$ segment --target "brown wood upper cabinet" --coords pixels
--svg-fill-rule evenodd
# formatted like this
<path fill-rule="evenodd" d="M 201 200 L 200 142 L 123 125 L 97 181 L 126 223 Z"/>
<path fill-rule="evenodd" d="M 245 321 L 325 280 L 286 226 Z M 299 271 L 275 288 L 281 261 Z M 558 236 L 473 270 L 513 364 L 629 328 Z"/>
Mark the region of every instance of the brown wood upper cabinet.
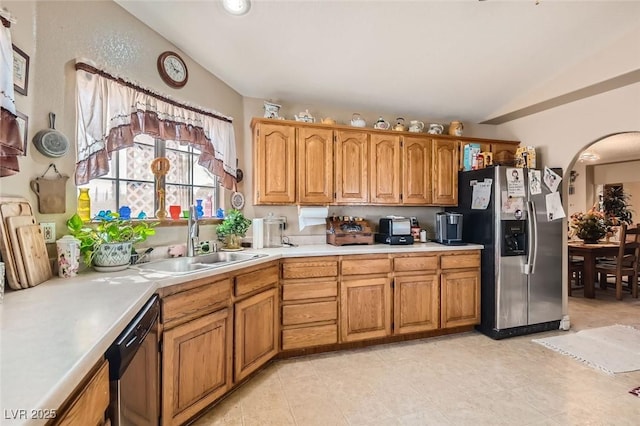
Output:
<path fill-rule="evenodd" d="M 297 171 L 298 203 L 303 204 L 325 204 L 333 202 L 334 183 L 333 158 L 333 130 L 324 128 L 302 127 L 297 129 Z"/>
<path fill-rule="evenodd" d="M 446 205 L 457 206 L 457 192 L 458 172 L 457 167 L 459 150 L 457 141 L 438 139 L 433 139 L 433 164 L 432 173 L 433 189 L 433 204 L 445 206 Z"/>
<path fill-rule="evenodd" d="M 402 180 L 402 184 L 403 204 L 414 204 L 423 205 L 432 203 L 432 190 L 433 190 L 431 173 L 432 165 L 432 140 L 424 137 L 404 136 L 402 145 L 402 163 L 403 167 Z"/>
<path fill-rule="evenodd" d="M 363 204 L 369 202 L 368 158 L 369 138 L 369 134 L 365 131 L 337 130 L 336 135 L 335 160 L 336 173 L 335 192 L 335 202 L 345 204 Z"/>
<path fill-rule="evenodd" d="M 259 205 L 281 204 L 324 205 L 330 204 L 347 205 L 422 205 L 445 206 L 457 205 L 457 173 L 460 167 L 460 147 L 467 143 L 479 143 L 482 148 L 494 152 L 494 161 L 514 153 L 519 142 L 469 138 L 455 138 L 445 135 L 437 136 L 421 133 L 398 132 L 338 125 L 255 118 L 251 123 L 254 140 L 254 204 Z"/>
<path fill-rule="evenodd" d="M 370 150 L 370 202 L 373 204 L 401 204 L 401 151 L 400 136 L 386 133 L 371 133 Z"/>
<path fill-rule="evenodd" d="M 284 124 L 261 123 L 254 127 L 254 185 L 255 191 L 254 204 L 293 204 L 296 200 L 295 188 L 296 183 L 295 174 L 295 150 L 296 146 L 295 133 L 295 127 Z"/>

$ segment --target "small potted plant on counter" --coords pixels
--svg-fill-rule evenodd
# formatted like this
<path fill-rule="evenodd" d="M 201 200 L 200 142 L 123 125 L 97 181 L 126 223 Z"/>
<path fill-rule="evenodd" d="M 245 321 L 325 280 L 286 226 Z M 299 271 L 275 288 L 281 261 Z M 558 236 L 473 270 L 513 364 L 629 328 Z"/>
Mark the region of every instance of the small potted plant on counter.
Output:
<path fill-rule="evenodd" d="M 242 239 L 245 235 L 251 223 L 251 221 L 245 217 L 240 211 L 235 209 L 229 211 L 227 216 L 226 216 L 221 224 L 217 226 L 216 231 L 219 240 L 224 243 L 224 249 L 229 250 L 240 250 L 242 249 L 241 245 Z"/>
<path fill-rule="evenodd" d="M 84 262 L 88 266 L 93 266 L 95 270 L 107 272 L 125 269 L 129 265 L 132 251 L 133 244 L 144 241 L 150 236 L 155 234 L 154 223 L 139 221 L 134 222 L 128 219 L 121 219 L 119 214 L 114 212 L 107 212 L 107 214 L 98 217 L 98 224 L 85 224 L 76 213 L 67 222 L 67 226 L 71 234 L 80 241 L 80 252 Z"/>

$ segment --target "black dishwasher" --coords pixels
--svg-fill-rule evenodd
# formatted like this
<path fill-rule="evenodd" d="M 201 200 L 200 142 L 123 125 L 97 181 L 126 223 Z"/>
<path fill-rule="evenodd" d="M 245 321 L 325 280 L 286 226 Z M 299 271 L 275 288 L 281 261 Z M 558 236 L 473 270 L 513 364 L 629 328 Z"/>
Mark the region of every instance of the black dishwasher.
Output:
<path fill-rule="evenodd" d="M 157 425 L 159 421 L 159 356 L 158 347 L 159 299 L 158 295 L 153 295 L 105 353 L 109 362 L 110 400 L 108 416 L 111 420 L 113 426 L 130 426 Z"/>

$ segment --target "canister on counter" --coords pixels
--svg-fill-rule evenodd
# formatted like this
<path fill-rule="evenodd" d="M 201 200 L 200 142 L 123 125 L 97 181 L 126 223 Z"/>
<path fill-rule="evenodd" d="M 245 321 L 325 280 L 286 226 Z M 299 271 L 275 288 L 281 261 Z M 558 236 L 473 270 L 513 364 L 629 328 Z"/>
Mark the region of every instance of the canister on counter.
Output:
<path fill-rule="evenodd" d="M 76 277 L 79 268 L 80 256 L 80 241 L 72 236 L 70 235 L 66 235 L 57 241 L 56 241 L 58 265 L 58 276 L 65 278 Z"/>

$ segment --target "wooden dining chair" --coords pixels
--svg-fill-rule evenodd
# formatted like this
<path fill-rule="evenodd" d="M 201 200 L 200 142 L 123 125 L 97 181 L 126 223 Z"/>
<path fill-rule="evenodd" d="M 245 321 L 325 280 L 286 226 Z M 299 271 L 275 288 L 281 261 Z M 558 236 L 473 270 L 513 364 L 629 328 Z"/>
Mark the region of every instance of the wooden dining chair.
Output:
<path fill-rule="evenodd" d="M 623 277 L 628 277 L 628 284 L 633 297 L 638 298 L 638 263 L 640 255 L 640 225 L 628 228 L 626 224 L 623 224 L 620 231 L 620 246 L 614 262 L 597 264 L 595 271 L 600 274 L 600 284 L 606 288 L 606 280 L 609 275 L 615 276 L 616 296 L 617 300 L 622 300 Z"/>
<path fill-rule="evenodd" d="M 569 256 L 569 260 L 568 271 L 569 274 L 568 279 L 568 295 L 572 297 L 572 290 L 584 289 L 584 259 L 581 257 L 573 256 Z"/>

